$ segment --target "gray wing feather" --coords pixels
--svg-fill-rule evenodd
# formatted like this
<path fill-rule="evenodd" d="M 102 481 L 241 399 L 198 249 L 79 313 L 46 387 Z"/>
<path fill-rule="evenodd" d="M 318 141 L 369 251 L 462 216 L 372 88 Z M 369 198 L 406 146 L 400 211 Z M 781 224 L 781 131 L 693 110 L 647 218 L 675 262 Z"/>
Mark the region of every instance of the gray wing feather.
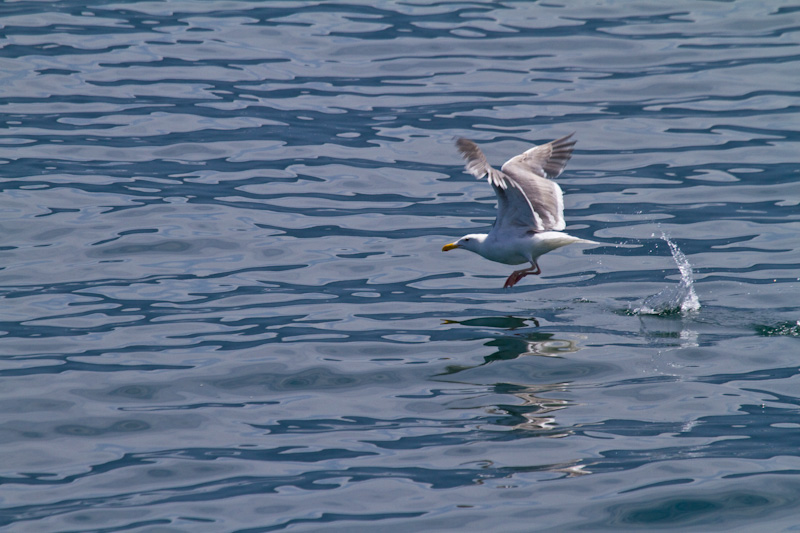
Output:
<path fill-rule="evenodd" d="M 534 147 L 517 156 L 513 157 L 502 166 L 501 170 L 508 173 L 511 167 L 525 171 L 541 178 L 554 179 L 560 175 L 571 157 L 576 141 L 570 140 L 575 133 L 573 133 L 543 145 Z"/>
<path fill-rule="evenodd" d="M 563 215 L 563 194 L 559 185 L 552 180 L 560 175 L 571 157 L 576 141 L 570 140 L 573 134 L 571 134 L 543 145 L 534 147 L 519 155 L 512 158 L 503 165 L 502 171 L 521 188 L 528 199 L 532 208 L 542 221 L 544 230 L 555 230 L 559 231 L 565 229 L 566 225 Z"/>
<path fill-rule="evenodd" d="M 479 179 L 487 174 L 498 198 L 498 212 L 495 228 L 511 226 L 525 230 L 543 231 L 552 230 L 563 230 L 566 226 L 563 216 L 563 194 L 558 184 L 547 178 L 554 178 L 560 175 L 571 156 L 576 141 L 570 141 L 572 134 L 546 144 L 532 148 L 506 162 L 500 172 L 489 165 L 484 155 L 475 143 L 461 137 L 456 143 L 459 150 L 467 161 L 466 170 Z"/>
<path fill-rule="evenodd" d="M 465 167 L 468 172 L 480 180 L 486 175 L 496 194 L 498 203 L 498 211 L 494 226 L 495 230 L 506 227 L 518 227 L 522 232 L 540 227 L 542 221 L 536 221 L 536 214 L 522 190 L 506 175 L 490 166 L 480 148 L 474 142 L 460 137 L 456 142 L 457 147 L 466 161 Z"/>

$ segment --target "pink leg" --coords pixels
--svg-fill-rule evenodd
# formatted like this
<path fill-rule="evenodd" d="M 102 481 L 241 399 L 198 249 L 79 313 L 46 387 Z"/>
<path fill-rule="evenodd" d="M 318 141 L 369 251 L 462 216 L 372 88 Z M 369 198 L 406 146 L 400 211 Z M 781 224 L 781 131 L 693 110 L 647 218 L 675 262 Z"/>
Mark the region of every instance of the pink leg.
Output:
<path fill-rule="evenodd" d="M 512 287 L 521 280 L 521 279 L 530 274 L 537 275 L 541 273 L 539 266 L 534 261 L 530 268 L 521 270 L 514 271 L 507 279 L 504 285 L 504 288 L 508 288 Z"/>

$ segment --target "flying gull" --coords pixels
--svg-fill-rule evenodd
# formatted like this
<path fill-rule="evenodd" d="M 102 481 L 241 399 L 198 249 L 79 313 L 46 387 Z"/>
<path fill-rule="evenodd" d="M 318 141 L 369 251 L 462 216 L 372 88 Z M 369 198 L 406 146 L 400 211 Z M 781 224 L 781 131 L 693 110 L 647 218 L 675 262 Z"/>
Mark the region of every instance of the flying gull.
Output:
<path fill-rule="evenodd" d="M 555 249 L 574 243 L 599 244 L 593 241 L 577 238 L 561 231 L 566 227 L 563 215 L 563 197 L 561 188 L 553 179 L 560 175 L 571 156 L 575 143 L 571 134 L 546 144 L 534 147 L 508 160 L 499 171 L 489 165 L 485 156 L 474 142 L 463 138 L 457 140 L 456 145 L 466 161 L 466 171 L 481 180 L 486 174 L 497 196 L 498 208 L 497 217 L 489 234 L 469 234 L 455 242 L 444 246 L 442 252 L 460 248 L 474 252 L 489 260 L 505 264 L 516 265 L 530 262 L 531 267 L 514 271 L 505 282 L 504 288 L 510 288 L 529 274 L 537 275 L 542 273 L 536 261 L 542 255 Z"/>

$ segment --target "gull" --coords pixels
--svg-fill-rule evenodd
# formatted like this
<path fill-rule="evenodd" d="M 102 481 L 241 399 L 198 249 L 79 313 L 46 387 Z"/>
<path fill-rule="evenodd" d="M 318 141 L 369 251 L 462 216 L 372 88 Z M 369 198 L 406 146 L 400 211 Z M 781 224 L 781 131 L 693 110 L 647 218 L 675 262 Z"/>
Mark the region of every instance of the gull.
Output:
<path fill-rule="evenodd" d="M 497 196 L 498 210 L 495 222 L 488 234 L 469 234 L 455 242 L 444 246 L 442 252 L 462 248 L 478 254 L 489 260 L 510 265 L 517 265 L 530 262 L 531 267 L 514 271 L 506 280 L 504 288 L 512 287 L 527 275 L 537 275 L 542 273 L 537 261 L 541 255 L 572 243 L 601 244 L 594 241 L 578 238 L 562 232 L 566 226 L 563 214 L 563 192 L 554 179 L 561 174 L 571 156 L 575 143 L 571 134 L 542 145 L 536 146 L 508 160 L 499 171 L 489 165 L 485 156 L 474 142 L 460 137 L 456 142 L 456 146 L 466 161 L 466 171 L 481 180 L 486 174 Z"/>

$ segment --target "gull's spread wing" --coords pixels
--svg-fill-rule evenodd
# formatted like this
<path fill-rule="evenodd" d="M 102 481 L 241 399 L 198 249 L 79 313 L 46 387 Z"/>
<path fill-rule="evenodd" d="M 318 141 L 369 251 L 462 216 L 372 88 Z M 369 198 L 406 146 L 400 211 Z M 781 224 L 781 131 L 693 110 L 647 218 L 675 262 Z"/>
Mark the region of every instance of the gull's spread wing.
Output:
<path fill-rule="evenodd" d="M 466 170 L 479 179 L 488 174 L 488 178 L 494 189 L 498 199 L 498 212 L 495 227 L 515 227 L 521 229 L 538 231 L 563 230 L 566 225 L 563 216 L 563 194 L 558 184 L 547 178 L 555 178 L 562 172 L 573 150 L 576 141 L 570 141 L 572 134 L 546 144 L 532 148 L 506 162 L 499 172 L 489 165 L 484 155 L 475 143 L 461 137 L 456 143 L 459 150 L 467 161 Z"/>

